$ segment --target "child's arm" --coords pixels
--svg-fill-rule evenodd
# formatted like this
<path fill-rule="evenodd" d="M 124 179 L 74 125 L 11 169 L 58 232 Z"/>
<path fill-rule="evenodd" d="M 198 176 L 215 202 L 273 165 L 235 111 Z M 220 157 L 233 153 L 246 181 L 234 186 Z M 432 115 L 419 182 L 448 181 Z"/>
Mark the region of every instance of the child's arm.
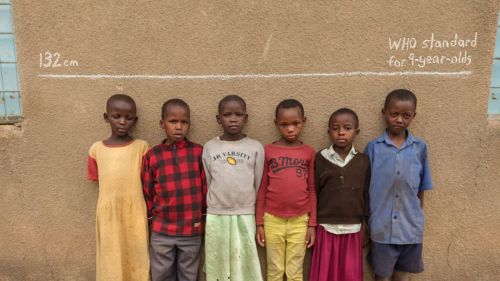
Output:
<path fill-rule="evenodd" d="M 371 178 L 371 167 L 369 161 L 368 164 L 366 171 L 365 179 L 364 194 L 363 193 L 364 199 L 364 217 L 362 221 L 361 236 L 362 234 L 362 246 L 364 247 L 368 246 L 368 245 L 370 241 L 370 231 L 367 223 L 370 215 L 369 193 L 370 182 Z"/>
<path fill-rule="evenodd" d="M 204 170 L 203 161 L 202 157 L 199 157 L 198 161 L 199 165 L 200 175 L 202 187 L 202 215 L 205 216 L 207 211 L 206 197 L 207 195 L 207 183 L 206 174 Z"/>
<path fill-rule="evenodd" d="M 423 191 L 419 191 L 417 195 L 420 201 L 420 206 L 422 210 L 424 207 L 424 191 L 422 190 Z"/>
<path fill-rule="evenodd" d="M 315 183 L 314 162 L 315 164 L 315 152 L 313 149 L 311 153 L 311 158 L 308 164 L 308 173 L 307 184 L 309 196 L 310 208 L 309 218 L 308 227 L 309 225 L 306 235 L 306 242 L 307 248 L 312 247 L 315 243 L 315 229 L 316 225 L 317 201 Z"/>
<path fill-rule="evenodd" d="M 148 154 L 146 154 L 143 159 L 142 167 L 141 172 L 141 177 L 143 189 L 143 192 L 145 199 L 147 207 L 147 217 L 149 222 L 151 222 L 153 215 L 154 199 L 156 195 L 154 183 L 155 175 L 154 171 L 151 167 L 150 158 Z"/>
<path fill-rule="evenodd" d="M 265 236 L 263 224 L 264 224 L 263 219 L 264 212 L 265 208 L 265 200 L 267 191 L 267 187 L 269 183 L 269 179 L 267 174 L 269 170 L 269 166 L 267 162 L 268 161 L 264 161 L 263 171 L 261 177 L 260 186 L 258 190 L 257 196 L 256 211 L 256 226 L 257 224 L 256 239 L 258 244 L 263 247 L 265 246 Z"/>

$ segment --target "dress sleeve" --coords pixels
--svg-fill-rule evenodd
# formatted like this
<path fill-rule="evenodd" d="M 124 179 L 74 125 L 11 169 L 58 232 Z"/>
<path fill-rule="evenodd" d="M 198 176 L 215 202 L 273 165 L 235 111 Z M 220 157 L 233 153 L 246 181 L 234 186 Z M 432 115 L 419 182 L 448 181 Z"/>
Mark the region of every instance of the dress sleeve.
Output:
<path fill-rule="evenodd" d="M 93 145 L 89 150 L 89 154 L 87 158 L 87 179 L 91 181 L 98 181 L 98 167 L 95 154 L 95 146 Z"/>

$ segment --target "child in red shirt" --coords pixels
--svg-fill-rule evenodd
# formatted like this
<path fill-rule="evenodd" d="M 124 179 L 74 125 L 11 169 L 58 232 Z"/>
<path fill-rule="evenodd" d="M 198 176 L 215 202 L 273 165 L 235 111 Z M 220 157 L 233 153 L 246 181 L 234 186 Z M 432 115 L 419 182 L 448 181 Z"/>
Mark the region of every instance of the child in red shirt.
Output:
<path fill-rule="evenodd" d="M 287 275 L 287 281 L 303 281 L 303 262 L 306 250 L 314 245 L 315 239 L 316 213 L 316 196 L 314 184 L 314 168 L 315 150 L 298 139 L 306 120 L 303 107 L 298 100 L 290 99 L 280 102 L 276 109 L 276 117 L 275 124 L 281 135 L 280 140 L 265 146 L 265 159 L 263 176 L 258 194 L 256 216 L 257 231 L 256 238 L 259 245 L 266 248 L 267 260 L 267 281 L 283 280 L 283 274 Z"/>

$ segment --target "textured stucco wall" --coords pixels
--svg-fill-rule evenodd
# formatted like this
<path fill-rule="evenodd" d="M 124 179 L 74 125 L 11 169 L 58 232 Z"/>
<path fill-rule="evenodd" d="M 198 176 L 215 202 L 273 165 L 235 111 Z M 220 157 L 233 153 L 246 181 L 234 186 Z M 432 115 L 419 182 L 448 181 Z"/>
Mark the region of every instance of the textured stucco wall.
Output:
<path fill-rule="evenodd" d="M 500 220 L 497 215 L 500 207 L 500 124 L 485 118 L 498 10 L 498 1 L 260 1 L 39 1 L 13 0 L 13 6 L 18 58 L 25 119 L 20 128 L 0 126 L 0 280 L 93 280 L 95 275 L 94 222 L 97 187 L 85 180 L 87 148 L 95 141 L 107 137 L 109 130 L 101 118 L 106 98 L 111 94 L 123 92 L 132 95 L 138 103 L 140 120 L 134 134 L 154 145 L 164 138 L 158 124 L 161 103 L 171 97 L 183 97 L 192 107 L 191 139 L 203 143 L 220 132 L 215 120 L 216 104 L 223 95 L 235 93 L 244 97 L 249 105 L 248 134 L 266 144 L 277 137 L 272 123 L 274 107 L 283 98 L 293 97 L 303 101 L 309 119 L 302 139 L 318 149 L 326 145 L 326 120 L 333 110 L 347 105 L 360 114 L 361 132 L 356 144 L 361 149 L 384 129 L 380 111 L 385 95 L 394 88 L 410 88 L 417 93 L 419 103 L 412 131 L 429 142 L 435 190 L 426 195 L 425 271 L 411 280 L 498 280 L 500 275 Z M 227 80 L 69 79 L 43 78 L 39 74 L 211 75 L 216 74 L 350 72 L 354 71 L 386 72 L 397 71 L 472 71 L 460 76 L 373 76 L 231 79 Z M 471 57 L 469 65 L 445 63 L 439 65 L 392 67 L 386 62 L 392 54 L 402 59 L 412 52 L 418 55 L 455 55 L 466 50 Z M 452 39 L 455 33 L 464 38 L 473 38 L 475 31 L 478 35 L 477 47 L 424 50 L 419 45 L 433 33 L 440 39 Z M 44 68 L 39 66 L 39 55 L 47 51 L 60 53 L 62 59 L 78 60 L 79 67 Z M 390 51 L 388 45 L 389 38 L 416 37 L 418 48 L 407 51 Z"/>

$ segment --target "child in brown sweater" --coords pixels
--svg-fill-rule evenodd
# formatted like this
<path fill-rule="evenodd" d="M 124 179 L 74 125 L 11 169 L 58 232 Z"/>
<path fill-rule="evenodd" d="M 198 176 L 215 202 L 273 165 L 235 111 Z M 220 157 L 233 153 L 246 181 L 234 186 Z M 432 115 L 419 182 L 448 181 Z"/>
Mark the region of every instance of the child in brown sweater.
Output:
<path fill-rule="evenodd" d="M 310 281 L 363 281 L 362 233 L 369 211 L 368 191 L 370 180 L 370 164 L 368 158 L 353 147 L 353 140 L 359 132 L 359 123 L 357 114 L 350 109 L 343 108 L 336 111 L 330 116 L 328 131 L 332 145 L 318 152 L 315 159 L 315 179 L 318 202 L 317 209 L 317 224 L 316 243 L 313 254 L 310 277 Z"/>

